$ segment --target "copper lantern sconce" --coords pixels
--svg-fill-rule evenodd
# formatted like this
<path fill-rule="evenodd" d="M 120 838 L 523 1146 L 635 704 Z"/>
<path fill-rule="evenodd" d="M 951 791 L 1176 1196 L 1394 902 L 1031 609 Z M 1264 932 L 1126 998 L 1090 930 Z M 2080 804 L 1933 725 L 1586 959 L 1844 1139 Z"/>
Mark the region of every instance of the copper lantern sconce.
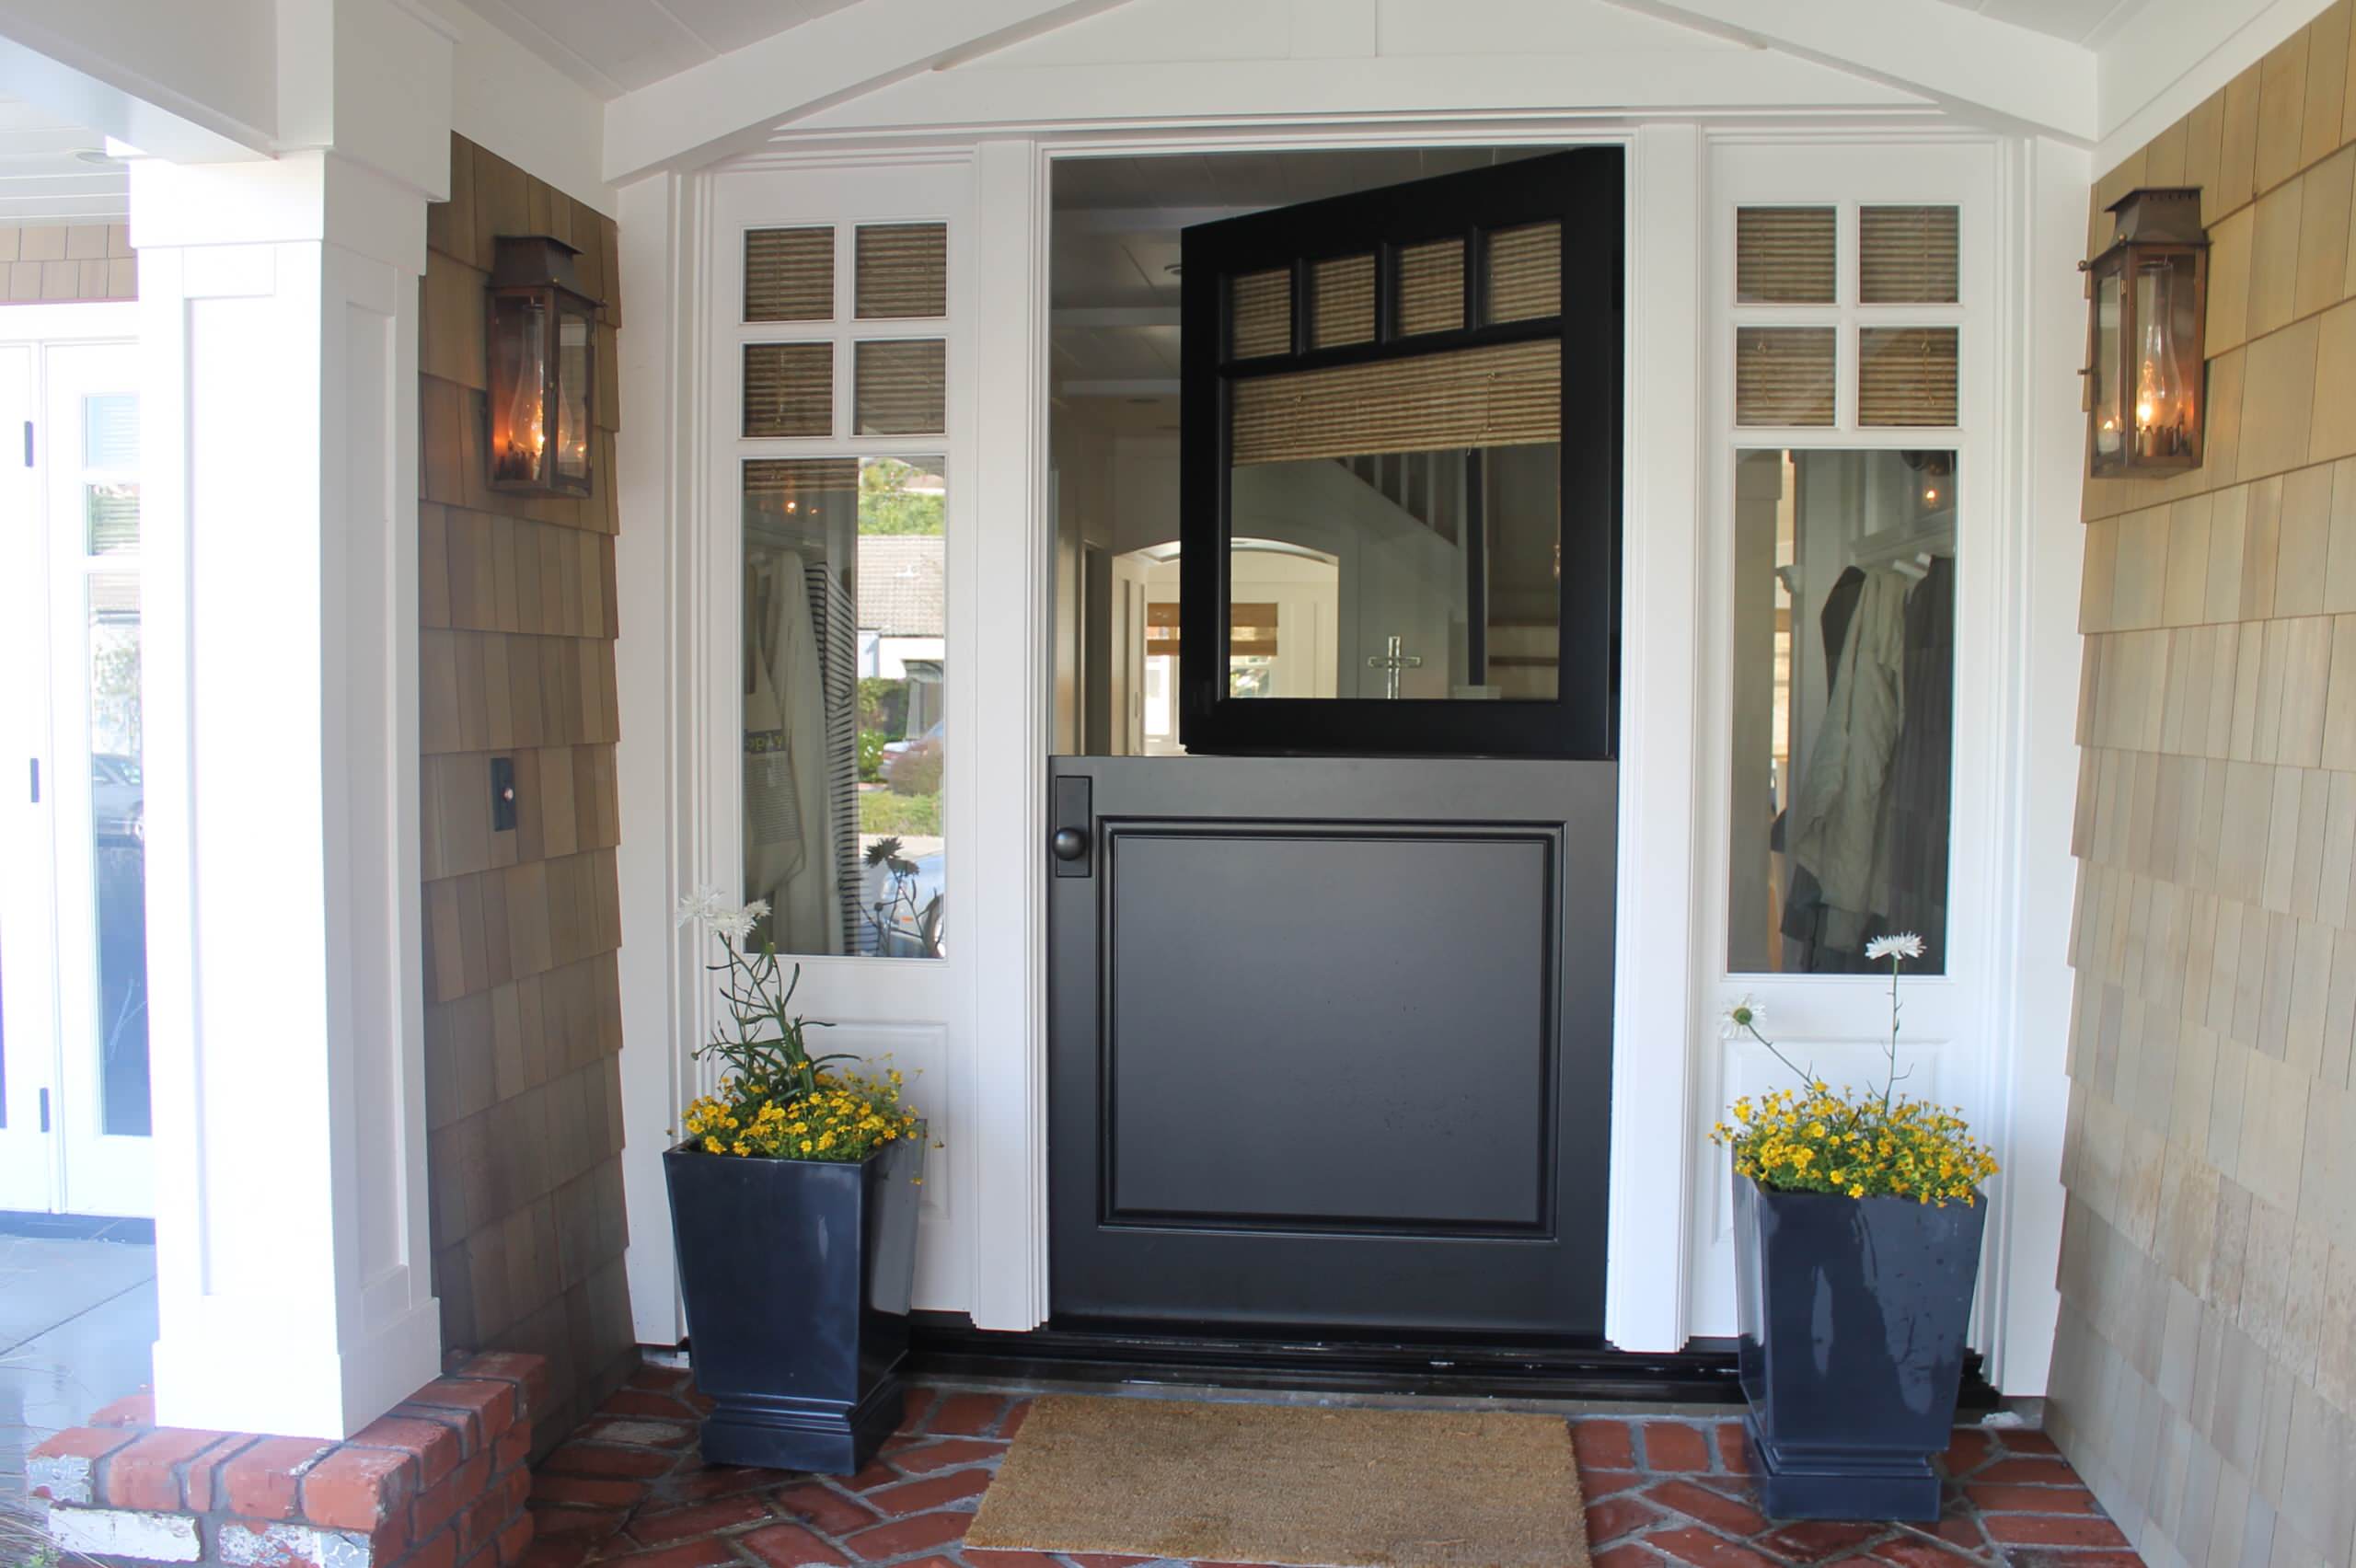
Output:
<path fill-rule="evenodd" d="M 2088 367 L 2089 472 L 2095 478 L 2130 477 L 2195 469 L 2202 461 L 2205 412 L 2205 301 L 2208 239 L 2200 222 L 2199 189 L 2169 188 L 2133 190 L 2108 209 L 2116 217 L 2111 247 L 2081 266 L 2089 274 L 2091 307 Z"/>
<path fill-rule="evenodd" d="M 489 289 L 489 482 L 493 490 L 583 497 L 593 489 L 595 314 L 601 303 L 580 292 L 573 265 L 577 248 L 548 236 L 500 236 Z"/>

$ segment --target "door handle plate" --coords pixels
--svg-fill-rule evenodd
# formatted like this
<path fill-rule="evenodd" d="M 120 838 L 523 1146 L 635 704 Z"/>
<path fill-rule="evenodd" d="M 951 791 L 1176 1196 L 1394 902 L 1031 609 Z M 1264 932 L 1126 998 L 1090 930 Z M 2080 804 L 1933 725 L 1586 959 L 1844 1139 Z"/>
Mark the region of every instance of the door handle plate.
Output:
<path fill-rule="evenodd" d="M 1051 783 L 1050 845 L 1053 873 L 1057 878 L 1089 877 L 1092 871 L 1093 820 L 1091 807 L 1091 780 L 1085 777 L 1056 777 Z"/>

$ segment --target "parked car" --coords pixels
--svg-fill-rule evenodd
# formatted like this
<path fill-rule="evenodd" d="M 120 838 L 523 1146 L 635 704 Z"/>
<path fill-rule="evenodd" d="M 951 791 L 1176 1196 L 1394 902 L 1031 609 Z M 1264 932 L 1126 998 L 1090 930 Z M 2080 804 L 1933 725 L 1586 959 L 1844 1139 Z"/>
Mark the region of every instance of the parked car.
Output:
<path fill-rule="evenodd" d="M 885 743 L 882 749 L 886 757 L 901 755 L 921 741 L 940 741 L 942 737 L 945 720 L 936 720 L 922 734 Z"/>

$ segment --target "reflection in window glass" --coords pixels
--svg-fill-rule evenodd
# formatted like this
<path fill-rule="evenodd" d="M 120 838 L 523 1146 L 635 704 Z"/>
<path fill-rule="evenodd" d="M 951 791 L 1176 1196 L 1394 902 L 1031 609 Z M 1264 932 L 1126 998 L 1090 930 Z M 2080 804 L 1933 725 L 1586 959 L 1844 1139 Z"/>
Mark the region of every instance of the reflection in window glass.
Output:
<path fill-rule="evenodd" d="M 787 953 L 939 958 L 946 953 L 941 785 L 944 765 L 944 463 L 934 456 L 749 460 L 743 467 L 744 569 L 743 798 L 745 897 L 768 901 L 772 913 L 754 936 Z"/>
<path fill-rule="evenodd" d="M 144 824 L 140 671 L 141 643 L 139 582 L 132 575 L 109 572 L 88 578 L 87 634 L 93 885 L 98 961 L 97 1040 L 102 1130 L 109 1136 L 146 1136 L 151 1131 L 144 907 Z"/>
<path fill-rule="evenodd" d="M 1733 973 L 1865 973 L 1865 942 L 1890 930 L 1921 933 L 1930 972 L 1945 972 L 1954 681 L 1955 455 L 1941 451 L 1766 451 L 1738 455 L 1734 502 L 1733 722 L 1728 966 Z"/>
<path fill-rule="evenodd" d="M 1230 696 L 1398 700 L 1553 700 L 1559 676 L 1559 443 L 1322 456 L 1240 465 L 1230 478 Z"/>

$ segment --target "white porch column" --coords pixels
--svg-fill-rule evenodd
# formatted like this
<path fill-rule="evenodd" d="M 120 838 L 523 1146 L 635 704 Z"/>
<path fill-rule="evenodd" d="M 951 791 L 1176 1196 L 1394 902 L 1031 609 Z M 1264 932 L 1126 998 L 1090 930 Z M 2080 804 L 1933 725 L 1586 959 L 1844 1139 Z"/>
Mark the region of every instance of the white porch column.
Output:
<path fill-rule="evenodd" d="M 144 690 L 149 772 L 148 905 L 161 1336 L 156 1349 L 157 1418 L 167 1424 L 330 1437 L 349 1435 L 439 1372 L 438 1311 L 430 1289 L 422 1071 L 416 663 L 418 297 L 427 201 L 447 184 L 449 42 L 405 6 L 342 0 L 303 8 L 319 27 L 282 54 L 282 90 L 330 150 L 292 152 L 262 163 L 133 167 L 133 238 L 140 252 L 147 585 Z M 375 72 L 430 83 L 445 87 L 398 104 L 351 85 Z"/>

